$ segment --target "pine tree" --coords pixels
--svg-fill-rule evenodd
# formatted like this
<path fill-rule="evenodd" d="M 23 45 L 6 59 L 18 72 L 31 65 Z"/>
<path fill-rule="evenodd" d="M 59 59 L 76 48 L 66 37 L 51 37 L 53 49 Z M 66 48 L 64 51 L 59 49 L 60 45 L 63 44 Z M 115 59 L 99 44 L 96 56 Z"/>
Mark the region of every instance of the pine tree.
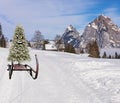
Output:
<path fill-rule="evenodd" d="M 2 27 L 0 23 L 0 47 L 4 47 L 5 49 L 6 45 L 6 40 L 2 32 Z"/>
<path fill-rule="evenodd" d="M 103 58 L 107 58 L 106 52 L 105 51 L 102 57 Z"/>
<path fill-rule="evenodd" d="M 111 56 L 110 54 L 108 58 L 112 59 L 111 58 Z"/>
<path fill-rule="evenodd" d="M 115 52 L 115 53 L 115 57 L 117 60 L 118 56 L 117 52 Z"/>
<path fill-rule="evenodd" d="M 43 50 L 47 50 L 46 49 L 45 45 L 49 43 L 49 41 L 48 40 L 44 40 L 43 43 Z"/>
<path fill-rule="evenodd" d="M 0 47 L 4 47 L 5 49 L 6 45 L 6 40 L 4 36 L 5 35 L 1 35 L 0 40 Z"/>
<path fill-rule="evenodd" d="M 83 48 L 82 50 L 81 48 L 80 53 L 83 54 L 84 52 Z"/>
<path fill-rule="evenodd" d="M 99 54 L 100 54 L 98 45 L 96 41 L 97 40 L 93 40 L 91 43 L 90 42 L 88 46 L 89 48 L 88 52 L 90 57 L 100 58 L 98 57 L 100 57 Z"/>
<path fill-rule="evenodd" d="M 65 52 L 74 53 L 75 53 L 75 48 L 70 44 L 65 44 Z"/>
<path fill-rule="evenodd" d="M 29 49 L 28 51 L 27 45 L 27 41 L 26 41 L 23 27 L 19 25 L 17 25 L 15 31 L 12 43 L 9 54 L 8 59 L 8 61 L 17 61 L 18 63 L 22 63 L 21 62 L 30 60 Z"/>
<path fill-rule="evenodd" d="M 120 59 L 120 53 L 118 56 L 118 59 Z"/>

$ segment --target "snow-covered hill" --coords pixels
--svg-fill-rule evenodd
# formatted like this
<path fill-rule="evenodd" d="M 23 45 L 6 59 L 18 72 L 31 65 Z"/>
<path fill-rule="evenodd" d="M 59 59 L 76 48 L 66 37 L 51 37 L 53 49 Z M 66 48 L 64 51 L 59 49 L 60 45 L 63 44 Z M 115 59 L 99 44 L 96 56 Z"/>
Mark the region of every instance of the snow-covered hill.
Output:
<path fill-rule="evenodd" d="M 86 57 L 88 56 L 84 54 L 82 55 L 78 55 L 60 52 L 48 51 L 44 51 L 34 50 L 30 49 L 30 53 L 32 60 L 32 61 L 26 63 L 34 67 L 35 67 L 35 63 L 34 54 L 38 55 L 40 69 L 38 79 L 34 80 L 33 80 L 27 72 L 13 72 L 13 75 L 11 80 L 7 79 L 9 78 L 7 68 L 7 64 L 9 63 L 7 60 L 8 53 L 8 49 L 6 49 L 0 48 L 0 103 L 120 103 L 120 66 L 119 59 L 98 59 Z"/>

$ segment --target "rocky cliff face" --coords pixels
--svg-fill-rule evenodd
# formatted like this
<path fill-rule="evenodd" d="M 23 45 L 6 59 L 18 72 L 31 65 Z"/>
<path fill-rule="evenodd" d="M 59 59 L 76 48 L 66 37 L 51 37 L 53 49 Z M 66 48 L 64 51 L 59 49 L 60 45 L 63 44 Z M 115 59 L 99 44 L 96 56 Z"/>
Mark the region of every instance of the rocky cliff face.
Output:
<path fill-rule="evenodd" d="M 100 48 L 111 47 L 120 47 L 120 28 L 112 22 L 112 21 L 109 17 L 102 15 L 99 16 L 93 21 L 87 25 L 82 35 L 82 40 L 80 44 L 80 46 L 84 48 L 88 43 L 94 39 L 95 40 L 97 40 L 98 45 Z"/>
<path fill-rule="evenodd" d="M 61 38 L 65 45 L 66 44 L 70 44 L 74 47 L 76 48 L 79 47 L 80 42 L 80 38 L 79 33 L 72 25 L 69 25 L 66 29 L 62 36 L 62 38 Z"/>

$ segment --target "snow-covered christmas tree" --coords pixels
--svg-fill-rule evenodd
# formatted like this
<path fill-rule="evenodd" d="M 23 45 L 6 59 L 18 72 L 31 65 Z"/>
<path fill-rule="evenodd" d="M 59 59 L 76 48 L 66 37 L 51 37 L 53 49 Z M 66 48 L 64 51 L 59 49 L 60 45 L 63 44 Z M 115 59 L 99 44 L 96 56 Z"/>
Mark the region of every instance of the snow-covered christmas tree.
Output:
<path fill-rule="evenodd" d="M 8 59 L 8 61 L 18 61 L 16 62 L 20 63 L 24 61 L 29 61 L 31 59 L 29 53 L 29 51 L 27 47 L 27 41 L 26 41 L 23 27 L 21 25 L 17 25 L 15 31 L 12 43 L 9 54 Z"/>

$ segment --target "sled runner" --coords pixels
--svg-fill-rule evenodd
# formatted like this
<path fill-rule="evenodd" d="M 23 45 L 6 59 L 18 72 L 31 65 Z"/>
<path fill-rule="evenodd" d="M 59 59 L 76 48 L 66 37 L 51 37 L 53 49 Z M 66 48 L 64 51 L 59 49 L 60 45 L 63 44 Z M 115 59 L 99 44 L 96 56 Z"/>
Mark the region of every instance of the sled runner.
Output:
<path fill-rule="evenodd" d="M 36 79 L 38 77 L 39 65 L 37 57 L 37 55 L 35 55 L 36 65 L 36 70 L 35 70 L 30 66 L 26 64 L 25 65 L 21 64 L 14 64 L 12 60 L 11 65 L 9 63 L 8 68 L 7 70 L 9 71 L 9 79 L 11 79 L 13 71 L 27 71 L 33 79 Z"/>

